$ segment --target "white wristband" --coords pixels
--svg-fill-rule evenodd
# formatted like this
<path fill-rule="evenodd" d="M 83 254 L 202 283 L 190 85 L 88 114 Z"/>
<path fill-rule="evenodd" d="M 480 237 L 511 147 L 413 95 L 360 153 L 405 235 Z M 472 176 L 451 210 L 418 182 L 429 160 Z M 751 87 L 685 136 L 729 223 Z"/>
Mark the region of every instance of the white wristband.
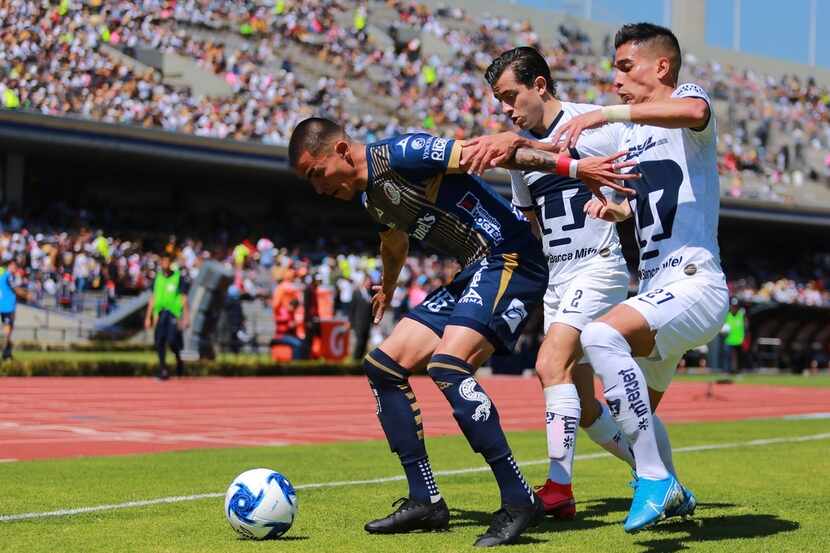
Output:
<path fill-rule="evenodd" d="M 605 106 L 601 108 L 603 115 L 609 123 L 622 122 L 631 122 L 631 105 L 615 105 L 613 106 Z"/>
<path fill-rule="evenodd" d="M 569 165 L 569 177 L 572 178 L 576 179 L 577 177 L 578 164 L 578 160 L 574 159 L 571 159 Z"/>

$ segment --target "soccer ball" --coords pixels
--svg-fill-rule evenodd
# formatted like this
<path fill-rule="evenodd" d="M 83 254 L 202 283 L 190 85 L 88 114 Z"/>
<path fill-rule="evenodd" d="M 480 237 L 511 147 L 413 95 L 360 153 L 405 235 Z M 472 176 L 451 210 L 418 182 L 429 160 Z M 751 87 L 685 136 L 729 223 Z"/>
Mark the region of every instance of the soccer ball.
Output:
<path fill-rule="evenodd" d="M 295 490 L 287 478 L 278 472 L 268 469 L 260 468 L 246 471 L 235 478 L 227 490 L 225 500 L 225 512 L 230 525 L 241 535 L 246 538 L 260 540 L 278 538 L 289 530 L 297 513 L 298 503 Z"/>

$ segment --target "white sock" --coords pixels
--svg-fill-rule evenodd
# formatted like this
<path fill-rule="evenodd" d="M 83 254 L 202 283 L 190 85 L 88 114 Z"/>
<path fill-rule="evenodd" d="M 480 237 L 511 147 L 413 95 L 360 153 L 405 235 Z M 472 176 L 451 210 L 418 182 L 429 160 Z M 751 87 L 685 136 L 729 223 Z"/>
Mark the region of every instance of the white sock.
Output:
<path fill-rule="evenodd" d="M 673 464 L 672 451 L 667 430 L 660 418 L 658 418 L 655 413 L 652 417 L 654 425 L 654 430 L 661 459 L 669 473 L 676 477 L 677 475 L 675 468 Z"/>
<path fill-rule="evenodd" d="M 602 410 L 600 415 L 593 424 L 584 429 L 590 438 L 608 452 L 627 463 L 631 468 L 635 467 L 634 458 L 628 440 L 623 433 L 612 417 L 607 405 L 602 405 Z"/>
<path fill-rule="evenodd" d="M 548 449 L 548 454 L 550 459 L 549 474 L 549 479 L 560 484 L 570 484 L 572 480 L 572 470 L 576 439 L 576 431 L 580 417 L 581 409 L 578 393 L 574 384 L 560 384 L 547 387 L 543 389 L 546 405 L 546 425 Z"/>
<path fill-rule="evenodd" d="M 607 324 L 600 322 L 588 323 L 581 335 L 582 346 L 596 374 L 601 378 L 607 403 L 614 418 L 628 439 L 634 454 L 637 476 L 652 479 L 665 479 L 670 475 L 661 459 L 657 443 L 646 382 L 642 371 L 631 355 L 631 348 L 623 336 L 616 330 Z"/>

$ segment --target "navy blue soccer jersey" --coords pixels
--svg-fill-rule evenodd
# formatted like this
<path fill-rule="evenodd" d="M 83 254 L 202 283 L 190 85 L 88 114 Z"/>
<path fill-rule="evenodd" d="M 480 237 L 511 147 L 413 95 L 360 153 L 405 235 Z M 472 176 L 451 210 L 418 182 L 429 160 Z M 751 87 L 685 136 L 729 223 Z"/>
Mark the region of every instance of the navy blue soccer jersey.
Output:
<path fill-rule="evenodd" d="M 493 253 L 522 251 L 528 248 L 539 248 L 539 244 L 532 235 L 529 224 L 522 214 L 481 179 L 468 174 L 459 168 L 461 145 L 454 140 L 435 137 L 421 132 L 397 136 L 367 145 L 368 184 L 362 200 L 372 218 L 381 225 L 381 230 L 397 229 L 420 241 L 428 247 L 455 258 L 464 266 Z"/>

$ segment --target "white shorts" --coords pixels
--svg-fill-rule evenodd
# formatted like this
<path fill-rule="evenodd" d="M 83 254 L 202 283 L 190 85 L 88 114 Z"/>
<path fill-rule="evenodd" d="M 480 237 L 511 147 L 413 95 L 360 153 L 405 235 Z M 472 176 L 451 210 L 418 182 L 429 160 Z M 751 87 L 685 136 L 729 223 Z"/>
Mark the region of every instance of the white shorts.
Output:
<path fill-rule="evenodd" d="M 615 305 L 626 299 L 629 281 L 629 275 L 623 264 L 619 266 L 588 268 L 571 279 L 549 287 L 543 299 L 544 311 L 544 329 L 546 334 L 552 323 L 563 323 L 581 331 L 586 325 L 607 312 Z"/>
<path fill-rule="evenodd" d="M 722 327 L 729 304 L 729 292 L 722 275 L 702 274 L 673 282 L 662 287 L 650 290 L 626 300 L 624 304 L 637 310 L 648 322 L 651 329 L 656 332 L 654 349 L 647 358 L 637 358 L 649 388 L 662 392 L 666 390 L 675 372 L 679 360 L 689 350 L 707 343 L 715 337 Z"/>

